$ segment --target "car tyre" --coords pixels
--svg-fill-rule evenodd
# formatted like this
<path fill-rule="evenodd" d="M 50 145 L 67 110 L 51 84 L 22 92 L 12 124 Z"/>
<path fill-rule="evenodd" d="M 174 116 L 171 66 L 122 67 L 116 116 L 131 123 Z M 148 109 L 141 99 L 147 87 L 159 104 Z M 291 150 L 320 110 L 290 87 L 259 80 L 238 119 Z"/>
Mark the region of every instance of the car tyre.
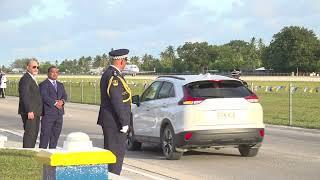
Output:
<path fill-rule="evenodd" d="M 161 134 L 161 146 L 163 153 L 166 158 L 166 159 L 171 160 L 179 160 L 183 154 L 183 152 L 178 152 L 177 153 L 175 144 L 176 144 L 175 140 L 174 131 L 171 125 L 167 125 L 163 130 Z"/>
<path fill-rule="evenodd" d="M 141 149 L 142 143 L 135 140 L 134 133 L 134 131 L 132 127 L 130 127 L 128 132 L 127 134 L 126 145 L 128 150 L 131 151 L 136 151 Z"/>
<path fill-rule="evenodd" d="M 256 147 L 252 147 L 248 145 L 241 145 L 238 147 L 239 153 L 240 151 L 241 156 L 246 157 L 253 157 L 257 155 L 259 150 L 260 149 Z"/>

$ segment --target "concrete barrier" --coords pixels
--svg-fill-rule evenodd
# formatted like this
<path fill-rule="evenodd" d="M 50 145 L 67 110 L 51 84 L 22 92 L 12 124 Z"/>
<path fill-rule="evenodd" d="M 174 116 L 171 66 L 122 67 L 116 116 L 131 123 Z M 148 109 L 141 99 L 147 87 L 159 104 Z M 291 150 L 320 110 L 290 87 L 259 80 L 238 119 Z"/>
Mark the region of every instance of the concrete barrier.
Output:
<path fill-rule="evenodd" d="M 66 179 L 71 180 L 75 179 L 88 180 L 94 179 L 99 180 L 104 180 L 108 179 L 108 164 L 115 163 L 116 159 L 115 155 L 110 151 L 104 149 L 93 147 L 88 135 L 84 133 L 79 132 L 75 132 L 68 135 L 62 149 L 42 149 L 37 155 L 37 160 L 43 163 L 43 180 L 51 179 L 54 180 L 59 180 Z"/>
<path fill-rule="evenodd" d="M 0 135 L 0 148 L 4 148 L 4 144 L 7 140 L 7 137 L 2 135 Z"/>

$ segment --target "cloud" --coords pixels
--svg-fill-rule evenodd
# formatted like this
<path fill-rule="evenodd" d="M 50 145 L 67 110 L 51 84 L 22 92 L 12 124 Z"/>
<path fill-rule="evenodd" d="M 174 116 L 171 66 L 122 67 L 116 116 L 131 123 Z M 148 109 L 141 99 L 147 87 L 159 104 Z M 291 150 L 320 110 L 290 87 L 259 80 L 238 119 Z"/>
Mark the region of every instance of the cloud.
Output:
<path fill-rule="evenodd" d="M 112 30 L 97 30 L 96 33 L 97 37 L 102 39 L 105 40 L 113 40 L 117 38 L 121 35 L 121 32 Z"/>
<path fill-rule="evenodd" d="M 12 51 L 12 53 L 19 57 L 32 57 L 47 54 L 55 53 L 59 54 L 59 52 L 67 50 L 73 45 L 72 41 L 68 40 L 56 40 L 58 41 L 53 41 L 47 44 L 43 44 L 39 46 L 21 47 L 14 48 Z"/>
<path fill-rule="evenodd" d="M 0 60 L 11 61 L 18 56 L 37 56 L 45 59 L 70 58 L 78 58 L 82 56 L 93 56 L 107 52 L 112 48 L 130 48 L 130 55 L 142 55 L 146 53 L 158 56 L 163 49 L 170 45 L 177 47 L 185 42 L 206 41 L 212 44 L 223 44 L 235 39 L 239 39 L 249 41 L 251 37 L 262 38 L 267 44 L 272 39 L 272 35 L 280 31 L 283 26 L 294 25 L 304 26 L 314 31 L 319 37 L 320 31 L 317 21 L 320 17 L 320 0 L 298 0 L 294 2 L 287 0 L 229 0 L 225 1 L 213 0 L 168 0 L 156 1 L 141 0 L 137 1 L 125 0 L 97 0 L 93 1 L 65 0 L 30 0 L 26 1 L 16 0 L 0 0 L 0 37 L 1 41 L 0 45 L 1 51 Z"/>
<path fill-rule="evenodd" d="M 215 14 L 220 15 L 231 12 L 232 11 L 234 6 L 236 5 L 240 5 L 242 4 L 241 0 L 230 0 L 226 1 L 214 0 L 201 0 L 193 1 L 195 0 L 190 0 L 189 3 L 189 4 L 191 8 L 200 9 L 204 9 L 208 11 L 215 12 Z"/>
<path fill-rule="evenodd" d="M 9 22 L 14 24 L 19 27 L 31 23 L 35 21 L 41 21 L 45 20 L 49 18 L 61 19 L 67 16 L 71 15 L 71 13 L 68 9 L 69 4 L 67 3 L 63 0 L 40 0 L 42 1 L 38 4 L 33 6 L 32 7 L 29 11 L 27 16 L 22 16 L 14 19 L 10 19 Z"/>
<path fill-rule="evenodd" d="M 0 21 L 6 21 L 9 19 L 13 19 L 19 17 L 25 16 L 36 1 L 39 1 L 37 0 L 30 0 L 26 1 L 16 0 L 0 0 L 0 13 L 1 11 Z"/>

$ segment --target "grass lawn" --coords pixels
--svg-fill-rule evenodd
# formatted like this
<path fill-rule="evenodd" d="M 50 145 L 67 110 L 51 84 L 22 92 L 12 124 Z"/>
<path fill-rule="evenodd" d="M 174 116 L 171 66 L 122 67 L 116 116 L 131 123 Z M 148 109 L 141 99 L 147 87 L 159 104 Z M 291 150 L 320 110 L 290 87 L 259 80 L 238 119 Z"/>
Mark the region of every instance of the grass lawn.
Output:
<path fill-rule="evenodd" d="M 42 179 L 42 164 L 38 162 L 35 159 L 35 154 L 37 153 L 32 151 L 18 150 L 0 149 L 0 179 L 11 180 L 26 180 L 24 179 L 33 180 L 37 180 Z"/>
<path fill-rule="evenodd" d="M 264 122 L 272 124 L 285 125 L 289 124 L 289 82 L 263 81 L 248 81 L 249 87 L 250 89 L 254 89 L 259 98 L 264 110 Z M 320 113 L 319 109 L 320 105 L 320 82 L 291 82 L 293 87 L 297 87 L 297 91 L 292 96 L 293 105 L 292 106 L 293 116 L 292 125 L 295 126 L 310 128 L 316 128 L 320 129 Z M 58 79 L 63 82 L 65 86 L 69 99 L 72 102 L 92 104 L 100 104 L 100 94 L 99 77 L 85 78 L 78 77 L 72 78 L 65 78 L 62 76 Z M 149 79 L 135 79 L 135 77 L 128 77 L 127 81 L 132 91 L 133 95 L 141 94 L 143 92 L 145 84 L 149 84 L 153 81 Z M 18 82 L 19 78 L 10 78 L 11 82 L 8 83 L 7 94 L 10 95 L 18 96 Z M 43 76 L 42 78 L 38 78 L 39 82 L 46 78 Z M 272 91 L 266 91 L 267 87 L 272 89 Z M 277 87 L 282 86 L 282 88 L 277 91 Z M 315 91 L 319 87 L 318 92 Z"/>
<path fill-rule="evenodd" d="M 259 97 L 264 111 L 264 120 L 266 123 L 282 125 L 289 125 L 289 86 L 289 82 L 248 82 L 249 85 L 253 84 L 254 89 L 258 86 L 256 93 Z M 320 83 L 314 82 L 292 82 L 292 86 L 297 87 L 297 91 L 292 94 L 292 125 L 295 126 L 309 128 L 315 128 L 320 129 L 320 113 L 319 109 L 320 105 L 320 92 L 316 92 L 316 88 L 320 87 Z M 267 86 L 273 86 L 272 91 L 265 91 Z M 283 86 L 283 88 L 277 91 L 275 89 L 279 86 Z M 308 87 L 305 92 L 305 87 Z"/>

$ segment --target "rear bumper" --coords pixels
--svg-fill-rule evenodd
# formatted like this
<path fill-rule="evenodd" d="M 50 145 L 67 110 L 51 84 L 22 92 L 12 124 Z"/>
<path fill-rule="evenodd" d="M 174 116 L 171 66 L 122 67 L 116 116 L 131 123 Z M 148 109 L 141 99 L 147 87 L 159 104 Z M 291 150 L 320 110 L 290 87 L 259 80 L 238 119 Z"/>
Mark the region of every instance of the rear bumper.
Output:
<path fill-rule="evenodd" d="M 254 146 L 260 146 L 263 140 L 264 132 L 264 128 L 242 128 L 240 129 L 223 129 L 209 130 L 187 131 L 179 133 L 175 135 L 176 147 L 185 149 L 189 149 L 201 147 L 228 146 L 237 146 L 241 144 L 248 144 Z M 185 139 L 186 134 L 191 134 L 192 134 L 191 138 L 188 140 Z"/>

